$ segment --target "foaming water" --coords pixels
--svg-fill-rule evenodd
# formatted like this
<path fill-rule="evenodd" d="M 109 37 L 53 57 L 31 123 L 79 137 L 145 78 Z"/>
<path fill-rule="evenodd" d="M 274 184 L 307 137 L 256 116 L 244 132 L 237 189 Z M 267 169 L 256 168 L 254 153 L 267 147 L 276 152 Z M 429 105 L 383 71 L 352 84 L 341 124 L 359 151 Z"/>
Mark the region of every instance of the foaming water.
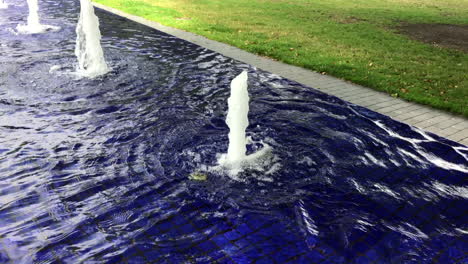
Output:
<path fill-rule="evenodd" d="M 244 156 L 243 159 L 234 163 L 226 161 L 226 154 L 217 153 L 216 156 L 217 163 L 213 165 L 203 164 L 200 159 L 200 154 L 191 152 L 185 152 L 184 155 L 188 155 L 198 163 L 200 164 L 196 169 L 196 173 L 204 173 L 210 175 L 215 175 L 219 177 L 229 176 L 234 181 L 246 182 L 252 179 L 268 182 L 273 182 L 274 180 L 271 176 L 275 174 L 281 167 L 281 159 L 273 152 L 273 148 L 264 141 L 253 141 L 251 137 L 246 137 L 246 145 L 252 148 L 252 153 Z M 266 141 L 274 141 L 270 138 L 266 138 Z M 201 154 L 206 155 L 203 150 Z"/>
<path fill-rule="evenodd" d="M 105 61 L 103 51 L 101 45 L 101 34 L 99 28 L 99 21 L 94 12 L 94 8 L 90 0 L 80 0 L 80 14 L 78 23 L 76 29 L 77 36 L 76 41 L 75 54 L 78 60 L 78 68 L 77 72 L 80 76 L 92 78 L 105 74 L 109 71 L 108 65 Z"/>
<path fill-rule="evenodd" d="M 27 2 L 29 10 L 29 14 L 27 18 L 27 24 L 25 25 L 21 24 L 17 26 L 17 29 L 18 33 L 23 34 L 35 34 L 42 33 L 50 31 L 56 31 L 60 30 L 60 27 L 48 25 L 44 25 L 40 23 L 39 15 L 39 11 L 38 0 L 27 0 Z"/>
<path fill-rule="evenodd" d="M 0 0 L 0 9 L 4 9 L 8 8 L 8 4 L 3 0 Z"/>
<path fill-rule="evenodd" d="M 8 32 L 29 12 L 23 1 L 12 0 L 7 3 L 15 7 L 0 10 L 0 260 L 4 263 L 187 263 L 381 263 L 464 263 L 466 258 L 467 219 L 464 213 L 467 206 L 466 170 L 468 153 L 467 147 L 398 122 L 387 117 L 280 77 L 238 62 L 211 51 L 96 9 L 102 34 L 101 44 L 112 70 L 99 78 L 78 78 L 72 74 L 63 74 L 76 71 L 75 44 L 79 2 L 70 0 L 41 0 L 41 12 L 49 23 L 62 26 L 60 33 L 17 35 Z M 253 154 L 256 161 L 233 177 L 225 177 L 229 172 L 215 170 L 221 153 L 228 153 L 229 128 L 225 121 L 231 81 L 243 70 L 248 71 L 249 103 L 249 125 L 246 131 L 246 158 Z M 205 174 L 205 180 L 193 180 L 189 176 L 198 170 Z"/>

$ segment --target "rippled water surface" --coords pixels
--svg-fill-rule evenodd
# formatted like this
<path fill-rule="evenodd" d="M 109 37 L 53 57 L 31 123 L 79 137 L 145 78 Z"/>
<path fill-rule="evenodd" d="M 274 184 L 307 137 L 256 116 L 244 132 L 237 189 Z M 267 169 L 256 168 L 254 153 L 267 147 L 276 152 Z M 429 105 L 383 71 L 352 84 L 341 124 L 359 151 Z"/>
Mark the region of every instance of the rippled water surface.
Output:
<path fill-rule="evenodd" d="M 40 0 L 43 23 L 62 27 L 60 31 L 33 35 L 16 35 L 14 31 L 18 23 L 26 23 L 27 1 L 7 0 L 11 7 L 0 11 L 0 263 L 343 263 L 467 263 L 468 203 L 468 148 L 393 120 L 389 118 L 178 39 L 104 12 L 99 12 L 105 57 L 113 71 L 99 79 L 80 79 L 72 74 L 77 63 L 74 56 L 75 28 L 78 17 L 78 0 Z M 216 165 L 217 155 L 227 152 L 228 128 L 225 122 L 230 81 L 243 70 L 249 71 L 250 110 L 248 134 L 255 142 L 263 142 L 271 146 L 276 160 L 269 172 L 246 170 L 236 181 L 223 173 L 209 172 L 206 182 L 188 179 L 191 173 Z M 250 153 L 262 147 L 260 143 L 248 145 Z"/>

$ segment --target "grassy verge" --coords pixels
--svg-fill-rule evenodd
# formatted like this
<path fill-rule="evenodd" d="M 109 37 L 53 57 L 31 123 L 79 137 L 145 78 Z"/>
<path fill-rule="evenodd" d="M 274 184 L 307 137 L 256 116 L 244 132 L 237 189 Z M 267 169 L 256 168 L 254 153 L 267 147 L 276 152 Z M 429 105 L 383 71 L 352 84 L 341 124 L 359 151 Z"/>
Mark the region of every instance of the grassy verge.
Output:
<path fill-rule="evenodd" d="M 442 109 L 468 117 L 468 54 L 458 51 L 422 43 L 398 33 L 397 27 L 403 23 L 423 23 L 468 24 L 468 0 L 284 0 L 95 0 L 96 2 L 173 27 L 188 31 L 241 48 L 250 52 L 269 57 L 281 61 L 338 77 L 412 101 Z"/>

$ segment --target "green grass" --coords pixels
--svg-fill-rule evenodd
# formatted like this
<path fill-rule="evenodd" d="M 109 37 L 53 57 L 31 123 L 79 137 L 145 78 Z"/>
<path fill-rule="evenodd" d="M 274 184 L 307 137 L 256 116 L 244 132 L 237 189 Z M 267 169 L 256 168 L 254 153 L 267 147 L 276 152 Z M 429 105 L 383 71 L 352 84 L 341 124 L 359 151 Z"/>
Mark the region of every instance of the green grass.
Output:
<path fill-rule="evenodd" d="M 196 33 L 211 39 L 227 43 L 253 53 L 272 58 L 276 60 L 332 75 L 412 101 L 429 105 L 468 117 L 468 54 L 458 51 L 419 42 L 399 33 L 397 27 L 403 23 L 423 23 L 468 24 L 468 0 L 259 0 L 95 0 L 96 2 L 173 27 Z"/>

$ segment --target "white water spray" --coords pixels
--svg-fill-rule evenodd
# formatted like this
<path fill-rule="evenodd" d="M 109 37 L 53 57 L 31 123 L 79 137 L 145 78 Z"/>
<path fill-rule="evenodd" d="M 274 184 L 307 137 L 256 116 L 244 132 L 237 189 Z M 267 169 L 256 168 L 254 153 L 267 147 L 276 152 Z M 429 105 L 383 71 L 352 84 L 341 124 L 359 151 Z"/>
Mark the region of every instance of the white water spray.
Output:
<path fill-rule="evenodd" d="M 86 77 L 93 78 L 106 73 L 110 70 L 109 69 L 105 61 L 100 41 L 101 39 L 101 34 L 99 28 L 99 21 L 94 12 L 94 8 L 90 0 L 80 0 L 81 8 L 80 15 L 76 30 L 77 37 L 75 50 L 75 54 L 78 60 L 78 74 Z"/>
<path fill-rule="evenodd" d="M 246 135 L 245 131 L 248 126 L 249 98 L 247 87 L 248 76 L 246 71 L 244 71 L 238 76 L 231 81 L 231 94 L 228 100 L 228 112 L 226 122 L 230 129 L 229 136 L 229 145 L 227 154 L 225 158 L 227 163 L 237 165 L 245 159 L 246 153 Z"/>
<path fill-rule="evenodd" d="M 248 86 L 247 82 L 248 78 L 247 72 L 244 71 L 231 81 L 231 93 L 228 99 L 228 113 L 226 119 L 226 123 L 230 130 L 228 137 L 229 137 L 229 144 L 227 154 L 221 155 L 218 161 L 220 166 L 228 170 L 230 175 L 233 176 L 237 175 L 242 169 L 243 164 L 246 158 L 246 148 L 247 140 L 245 131 L 249 123 L 248 119 L 249 103 Z"/>
<path fill-rule="evenodd" d="M 27 24 L 25 25 L 18 25 L 17 28 L 18 32 L 24 34 L 34 34 L 41 33 L 49 31 L 56 31 L 60 29 L 59 27 L 47 25 L 42 25 L 40 22 L 39 15 L 39 11 L 38 0 L 27 0 L 29 10 L 29 14 L 27 20 Z"/>
<path fill-rule="evenodd" d="M 4 0 L 0 0 L 0 9 L 3 9 L 8 8 L 8 4 L 7 3 L 6 4 Z"/>
<path fill-rule="evenodd" d="M 38 0 L 27 0 L 28 5 L 29 9 L 29 14 L 27 20 L 27 25 L 32 28 L 39 28 L 42 26 L 41 25 L 39 21 L 39 13 Z"/>
<path fill-rule="evenodd" d="M 264 165 L 271 164 L 270 160 L 264 160 L 271 151 L 272 148 L 262 142 L 263 148 L 256 152 L 249 155 L 246 155 L 248 139 L 246 136 L 246 129 L 249 124 L 248 116 L 249 108 L 248 79 L 247 71 L 244 71 L 231 81 L 231 93 L 228 102 L 228 112 L 226 122 L 230 130 L 228 137 L 229 137 L 229 144 L 227 154 L 221 155 L 218 161 L 219 164 L 222 168 L 227 169 L 228 173 L 235 179 L 239 179 L 235 176 L 245 168 L 253 168 L 264 172 Z"/>
<path fill-rule="evenodd" d="M 248 75 L 246 71 L 244 71 L 231 81 L 231 93 L 228 99 L 228 111 L 226 119 L 226 123 L 230 129 L 228 151 L 223 154 L 217 154 L 217 165 L 213 166 L 202 165 L 193 173 L 188 177 L 193 180 L 206 180 L 206 176 L 203 172 L 220 173 L 225 173 L 234 180 L 239 181 L 244 181 L 246 175 L 238 175 L 244 170 L 248 170 L 250 175 L 259 180 L 271 182 L 274 179 L 270 176 L 279 170 L 281 166 L 279 157 L 273 154 L 273 150 L 269 143 L 276 144 L 272 138 L 266 137 L 262 140 L 258 141 L 254 141 L 251 137 L 246 137 L 246 130 L 249 124 L 248 115 L 249 110 Z M 247 155 L 247 144 L 253 144 L 257 146 L 261 145 L 263 148 L 256 148 L 255 152 Z M 200 154 L 187 153 L 195 160 L 200 160 Z"/>

